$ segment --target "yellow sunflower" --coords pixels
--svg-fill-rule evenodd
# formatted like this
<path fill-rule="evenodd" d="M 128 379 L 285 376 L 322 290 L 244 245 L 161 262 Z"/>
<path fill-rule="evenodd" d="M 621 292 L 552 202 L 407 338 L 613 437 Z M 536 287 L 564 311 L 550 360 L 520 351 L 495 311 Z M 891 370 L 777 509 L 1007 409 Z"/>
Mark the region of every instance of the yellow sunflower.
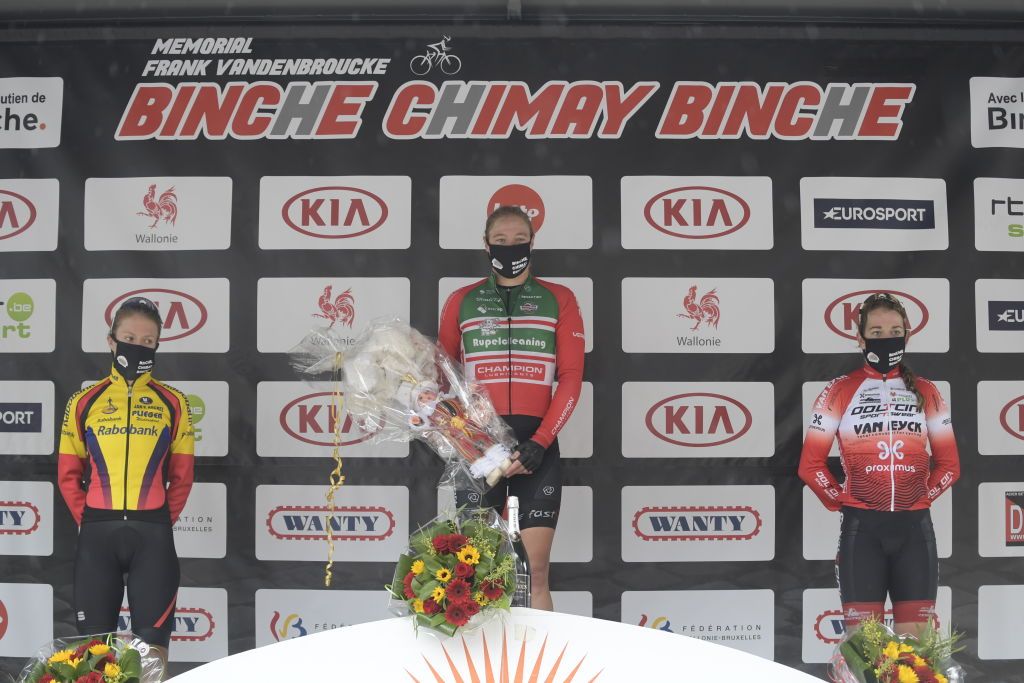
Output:
<path fill-rule="evenodd" d="M 417 560 L 412 563 L 410 570 L 413 574 L 418 575 L 424 571 L 425 567 L 425 563 L 421 560 Z"/>
<path fill-rule="evenodd" d="M 74 651 L 72 650 L 62 650 L 57 652 L 56 652 L 48 659 L 48 663 L 56 663 L 65 662 L 72 658 Z"/>
<path fill-rule="evenodd" d="M 911 666 L 901 665 L 898 668 L 898 679 L 899 683 L 919 683 L 919 678 Z"/>
<path fill-rule="evenodd" d="M 442 583 L 446 583 L 451 580 L 452 574 L 450 570 L 446 568 L 442 567 L 435 572 L 435 577 L 438 581 Z"/>
<path fill-rule="evenodd" d="M 416 613 L 424 613 L 423 600 L 417 599 L 413 601 L 413 608 Z"/>
<path fill-rule="evenodd" d="M 445 595 L 445 589 L 439 586 L 433 590 L 432 597 L 436 603 L 440 604 L 440 602 L 444 599 Z"/>
<path fill-rule="evenodd" d="M 117 678 L 121 673 L 121 668 L 117 664 L 108 662 L 104 667 L 103 673 L 105 677 L 110 678 Z"/>
<path fill-rule="evenodd" d="M 467 545 L 457 552 L 457 557 L 460 562 L 470 565 L 475 565 L 479 563 L 480 557 L 480 553 L 473 545 Z"/>
<path fill-rule="evenodd" d="M 99 656 L 106 655 L 110 651 L 110 647 L 105 644 L 96 644 L 89 648 L 89 653 L 95 656 Z"/>

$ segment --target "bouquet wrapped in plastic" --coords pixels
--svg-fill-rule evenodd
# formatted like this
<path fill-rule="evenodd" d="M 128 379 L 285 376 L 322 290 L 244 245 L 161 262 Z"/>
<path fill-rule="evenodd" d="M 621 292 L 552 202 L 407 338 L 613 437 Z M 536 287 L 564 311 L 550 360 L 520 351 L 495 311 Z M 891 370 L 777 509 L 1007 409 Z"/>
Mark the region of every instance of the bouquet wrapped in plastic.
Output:
<path fill-rule="evenodd" d="M 400 320 L 373 321 L 353 344 L 347 345 L 327 328 L 313 330 L 290 354 L 292 366 L 300 375 L 313 379 L 339 370 L 346 410 L 355 423 L 375 441 L 420 439 L 429 445 L 450 464 L 445 476 L 457 480 L 466 472 L 476 489 L 489 489 L 502 477 L 511 463 L 511 454 L 515 441 L 510 429 L 495 412 L 484 386 L 467 381 L 460 367 L 433 341 Z"/>
<path fill-rule="evenodd" d="M 876 619 L 868 619 L 849 631 L 838 645 L 829 663 L 830 680 L 840 683 L 900 683 L 911 680 L 921 683 L 962 683 L 965 679 L 964 670 L 952 659 L 960 635 L 943 636 L 931 621 L 920 637 L 896 636 L 892 630 Z"/>
<path fill-rule="evenodd" d="M 161 680 L 164 672 L 164 664 L 144 641 L 130 633 L 111 633 L 66 639 L 57 639 L 42 648 L 23 670 L 17 679 L 17 683 L 78 683 L 82 681 L 89 683 L 155 683 Z"/>
<path fill-rule="evenodd" d="M 398 615 L 414 615 L 416 626 L 424 626 L 450 636 L 459 631 L 479 627 L 502 610 L 508 612 L 516 585 L 515 572 L 515 554 L 504 522 L 493 508 L 471 509 L 461 508 L 453 514 L 436 518 L 412 534 L 408 550 L 400 556 L 391 585 L 387 587 L 391 595 L 391 609 Z"/>

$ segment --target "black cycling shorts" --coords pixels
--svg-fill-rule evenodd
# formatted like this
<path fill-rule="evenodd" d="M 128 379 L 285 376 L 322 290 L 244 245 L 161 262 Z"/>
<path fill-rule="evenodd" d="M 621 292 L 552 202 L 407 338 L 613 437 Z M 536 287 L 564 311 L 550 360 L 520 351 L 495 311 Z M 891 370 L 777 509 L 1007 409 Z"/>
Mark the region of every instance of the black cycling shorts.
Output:
<path fill-rule="evenodd" d="M 180 575 L 171 524 L 130 520 L 106 521 L 86 521 L 81 525 L 77 546 L 74 574 L 74 600 L 78 630 L 83 635 L 109 632 L 117 630 L 119 612 L 126 585 L 132 632 L 151 645 L 168 647 L 174 620 L 174 613 Z"/>
<path fill-rule="evenodd" d="M 892 601 L 897 622 L 923 621 L 933 612 L 938 586 L 938 563 L 935 536 L 928 509 L 894 512 L 857 509 L 843 506 L 841 530 L 836 562 L 836 570 L 841 599 L 845 610 L 852 605 L 876 604 L 879 612 L 887 594 Z"/>
<path fill-rule="evenodd" d="M 521 529 L 537 527 L 555 528 L 560 508 L 562 487 L 561 482 L 560 453 L 556 438 L 545 452 L 540 468 L 530 474 L 522 474 L 500 480 L 484 497 L 483 506 L 495 508 L 499 514 L 503 512 L 509 495 L 518 496 L 520 509 L 519 517 Z M 530 439 L 541 424 L 542 419 L 534 416 L 511 415 L 501 417 L 512 428 L 518 442 Z M 457 492 L 457 504 L 478 504 L 475 493 Z"/>

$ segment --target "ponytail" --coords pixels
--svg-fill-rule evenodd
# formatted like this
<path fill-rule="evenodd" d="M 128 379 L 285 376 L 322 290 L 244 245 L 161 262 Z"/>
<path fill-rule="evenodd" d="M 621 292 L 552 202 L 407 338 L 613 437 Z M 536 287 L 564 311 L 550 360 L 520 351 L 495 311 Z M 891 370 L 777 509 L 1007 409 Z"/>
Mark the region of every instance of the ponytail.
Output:
<path fill-rule="evenodd" d="M 906 363 L 901 361 L 898 366 L 905 385 L 907 390 L 911 392 L 915 395 L 918 409 L 922 410 L 924 406 L 924 397 L 916 385 L 917 375 Z"/>

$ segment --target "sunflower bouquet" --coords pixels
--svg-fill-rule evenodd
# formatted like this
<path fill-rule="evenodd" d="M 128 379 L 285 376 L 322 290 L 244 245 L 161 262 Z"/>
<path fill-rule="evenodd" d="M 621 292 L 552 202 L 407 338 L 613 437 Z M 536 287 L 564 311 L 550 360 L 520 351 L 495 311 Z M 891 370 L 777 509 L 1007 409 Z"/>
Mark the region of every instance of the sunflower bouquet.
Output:
<path fill-rule="evenodd" d="M 162 680 L 163 664 L 160 658 L 150 654 L 150 647 L 143 641 L 128 633 L 112 633 L 73 639 L 60 639 L 52 641 L 25 667 L 18 679 L 18 683 L 148 683 Z"/>
<path fill-rule="evenodd" d="M 436 518 L 412 534 L 408 551 L 401 555 L 396 567 L 393 583 L 387 587 L 391 595 L 393 611 L 401 615 L 413 615 L 415 625 L 429 628 L 449 636 L 468 626 L 477 626 L 501 610 L 508 611 L 515 588 L 515 554 L 503 522 L 492 508 L 471 510 L 461 509 L 452 515 Z"/>
<path fill-rule="evenodd" d="M 892 630 L 876 619 L 867 619 L 850 632 L 837 647 L 829 666 L 830 679 L 838 683 L 950 683 L 964 681 L 964 670 L 952 659 L 952 654 L 959 649 L 956 644 L 961 636 L 956 633 L 944 637 L 931 621 L 919 637 L 903 636 L 897 637 Z"/>

